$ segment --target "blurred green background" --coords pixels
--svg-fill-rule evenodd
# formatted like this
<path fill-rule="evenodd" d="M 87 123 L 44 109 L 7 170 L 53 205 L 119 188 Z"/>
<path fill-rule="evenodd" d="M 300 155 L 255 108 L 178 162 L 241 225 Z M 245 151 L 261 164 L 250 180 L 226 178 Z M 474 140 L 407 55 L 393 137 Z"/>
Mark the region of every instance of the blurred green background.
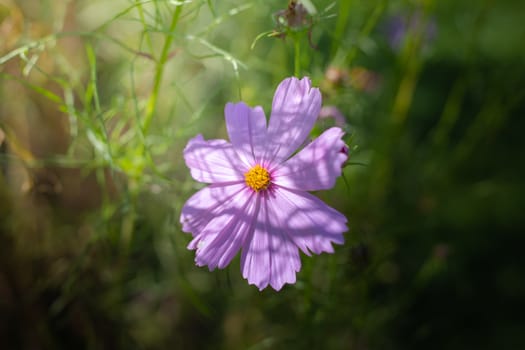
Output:
<path fill-rule="evenodd" d="M 525 136 L 525 5 L 524 1 L 310 0 L 299 5 L 285 0 L 164 1 L 0 0 L 0 349 L 525 349 L 525 253 Z M 184 201 L 203 185 L 192 180 L 181 156 L 187 140 L 201 132 L 205 138 L 226 138 L 223 109 L 228 101 L 261 105 L 269 116 L 273 93 L 280 80 L 292 75 L 309 76 L 321 90 L 327 113 L 340 119 L 320 118 L 313 135 L 336 123 L 345 129 L 351 157 L 334 189 L 316 194 L 348 217 L 350 230 L 333 255 L 303 257 L 297 283 L 277 292 L 270 289 L 260 292 L 241 278 L 238 257 L 227 269 L 212 271 L 194 266 L 193 253 L 185 248 L 191 236 L 180 231 L 179 214 Z"/>

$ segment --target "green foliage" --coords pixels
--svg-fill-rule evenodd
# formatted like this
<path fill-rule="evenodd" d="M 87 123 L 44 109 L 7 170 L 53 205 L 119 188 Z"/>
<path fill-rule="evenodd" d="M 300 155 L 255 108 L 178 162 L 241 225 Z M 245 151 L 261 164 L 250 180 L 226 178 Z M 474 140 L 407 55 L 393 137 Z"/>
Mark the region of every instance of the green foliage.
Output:
<path fill-rule="evenodd" d="M 251 0 L 193 0 L 18 2 L 0 0 L 0 217 L 0 347 L 8 349 L 163 349 L 167 348 L 212 349 L 518 349 L 524 347 L 522 310 L 525 293 L 523 243 L 525 196 L 524 128 L 525 96 L 523 4 L 519 1 L 385 1 L 315 0 L 299 2 Z M 350 230 L 334 254 L 303 258 L 297 283 L 277 292 L 250 287 L 240 275 L 238 258 L 226 270 L 212 271 L 194 266 L 192 252 L 186 249 L 190 236 L 181 232 L 178 216 L 185 200 L 201 186 L 192 180 L 181 156 L 187 140 L 200 132 L 207 138 L 225 138 L 223 109 L 226 102 L 243 100 L 251 105 L 263 105 L 268 116 L 274 89 L 283 77 L 309 75 L 322 92 L 324 105 L 335 107 L 343 116 L 350 159 L 334 190 L 316 194 L 348 217 Z M 318 134 L 335 122 L 322 118 L 313 132 Z"/>

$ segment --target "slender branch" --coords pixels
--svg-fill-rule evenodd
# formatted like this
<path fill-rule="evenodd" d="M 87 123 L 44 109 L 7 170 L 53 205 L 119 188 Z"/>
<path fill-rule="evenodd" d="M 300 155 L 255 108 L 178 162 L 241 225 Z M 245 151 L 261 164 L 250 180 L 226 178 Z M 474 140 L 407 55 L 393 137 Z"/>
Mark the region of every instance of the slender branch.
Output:
<path fill-rule="evenodd" d="M 146 107 L 146 111 L 144 121 L 142 127 L 144 135 L 146 134 L 150 126 L 154 114 L 155 114 L 158 97 L 165 65 L 169 57 L 169 51 L 174 37 L 173 33 L 176 27 L 182 11 L 182 5 L 178 5 L 175 9 L 169 29 L 168 33 L 165 39 L 164 45 L 162 49 L 161 55 L 157 63 L 152 93 L 151 94 Z"/>
<path fill-rule="evenodd" d="M 300 66 L 300 39 L 296 34 L 294 37 L 294 44 L 295 42 L 294 49 L 294 76 L 299 77 L 301 71 Z"/>

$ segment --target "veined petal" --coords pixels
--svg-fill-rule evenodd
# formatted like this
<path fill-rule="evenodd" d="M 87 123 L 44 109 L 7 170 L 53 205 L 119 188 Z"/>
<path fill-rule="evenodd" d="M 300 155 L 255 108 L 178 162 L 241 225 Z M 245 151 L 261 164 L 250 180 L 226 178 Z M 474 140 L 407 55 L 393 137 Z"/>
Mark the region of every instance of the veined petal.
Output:
<path fill-rule="evenodd" d="M 194 237 L 200 234 L 209 222 L 217 215 L 226 211 L 226 209 L 235 203 L 233 199 L 246 189 L 246 185 L 242 183 L 230 185 L 220 185 L 212 184 L 200 190 L 188 199 L 181 210 L 180 222 L 181 222 L 183 231 L 191 233 Z"/>
<path fill-rule="evenodd" d="M 271 194 L 267 192 L 261 196 L 261 204 L 256 223 L 254 229 L 250 235 L 246 237 L 246 242 L 243 248 L 241 258 L 241 269 L 243 277 L 247 279 L 250 284 L 254 284 L 261 290 L 265 288 L 269 285 L 277 291 L 281 289 L 285 283 L 295 283 L 296 279 L 296 272 L 300 270 L 301 264 L 298 249 L 288 237 L 284 231 L 274 212 L 271 201 Z"/>
<path fill-rule="evenodd" d="M 321 96 L 319 90 L 311 87 L 310 79 L 287 78 L 276 89 L 272 107 L 272 114 L 267 130 L 264 113 L 261 107 L 250 108 L 245 103 L 227 104 L 225 108 L 226 123 L 231 143 L 221 140 L 206 140 L 200 135 L 189 141 L 184 151 L 184 158 L 195 180 L 212 184 L 191 197 L 182 208 L 181 219 L 183 230 L 192 234 L 193 238 L 187 248 L 196 250 L 195 261 L 198 266 L 208 266 L 210 270 L 226 267 L 241 248 L 241 269 L 243 277 L 261 290 L 269 286 L 279 291 L 285 283 L 294 283 L 301 266 L 299 248 L 307 254 L 333 251 L 332 244 L 343 244 L 343 234 L 347 229 L 345 217 L 305 191 L 330 188 L 341 173 L 341 167 L 347 156 L 347 149 L 341 139 L 343 132 L 338 128 L 329 129 L 291 159 L 287 160 L 306 140 L 318 116 L 321 106 Z"/>
<path fill-rule="evenodd" d="M 246 188 L 237 194 L 231 201 L 229 206 L 216 215 L 194 239 L 190 244 L 190 248 L 197 248 L 195 261 L 198 266 L 208 266 L 210 270 L 226 267 L 237 253 L 243 244 L 247 235 L 252 231 L 257 214 L 259 203 L 257 194 Z"/>
<path fill-rule="evenodd" d="M 277 168 L 272 174 L 272 182 L 280 186 L 292 189 L 307 191 L 323 190 L 332 188 L 335 184 L 336 178 L 341 175 L 342 165 L 348 156 L 342 151 L 345 145 L 341 138 L 344 134 L 342 130 L 336 126 L 327 130 L 298 153 Z"/>
<path fill-rule="evenodd" d="M 318 88 L 312 88 L 310 79 L 305 77 L 301 81 L 293 77 L 284 80 L 278 87 L 275 93 L 272 105 L 272 110 L 268 130 L 268 135 L 267 158 L 278 163 L 287 158 L 300 146 L 303 144 L 310 132 L 320 112 L 322 99 Z"/>
<path fill-rule="evenodd" d="M 268 217 L 266 203 L 262 200 L 259 210 L 257 219 L 253 231 L 246 237 L 246 241 L 241 254 L 241 271 L 244 278 L 248 280 L 249 284 L 254 284 L 261 290 L 265 288 L 269 283 L 270 277 L 270 256 L 268 252 L 269 248 L 269 236 L 268 232 L 271 228 L 267 218 Z"/>
<path fill-rule="evenodd" d="M 226 104 L 225 109 L 225 113 L 226 125 L 231 143 L 241 158 L 250 166 L 261 161 L 262 153 L 263 155 L 266 139 L 266 119 L 263 109 L 259 106 L 252 108 L 241 102 L 236 104 L 230 103 Z"/>
<path fill-rule="evenodd" d="M 184 150 L 184 157 L 186 164 L 190 169 L 192 177 L 199 182 L 211 183 L 230 182 L 243 181 L 244 177 L 243 172 L 247 170 L 247 166 L 243 164 L 231 144 L 223 140 L 204 140 L 202 135 L 198 135 L 190 140 Z"/>
<path fill-rule="evenodd" d="M 347 231 L 346 218 L 340 213 L 326 204 L 316 197 L 306 192 L 290 190 L 275 186 L 274 190 L 275 195 L 272 201 L 272 206 L 274 214 L 282 224 L 288 236 L 305 254 L 310 255 L 310 252 L 317 254 L 324 252 L 333 253 L 332 243 L 339 244 L 344 244 L 344 239 L 342 233 Z"/>

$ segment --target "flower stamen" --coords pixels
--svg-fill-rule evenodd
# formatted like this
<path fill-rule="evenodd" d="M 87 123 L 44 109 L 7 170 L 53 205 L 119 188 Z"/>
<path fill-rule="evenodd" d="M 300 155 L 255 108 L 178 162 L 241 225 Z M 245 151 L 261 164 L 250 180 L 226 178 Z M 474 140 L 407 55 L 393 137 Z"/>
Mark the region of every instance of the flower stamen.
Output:
<path fill-rule="evenodd" d="M 270 175 L 268 171 L 264 168 L 257 164 L 244 174 L 246 184 L 256 192 L 267 189 L 270 183 Z"/>

